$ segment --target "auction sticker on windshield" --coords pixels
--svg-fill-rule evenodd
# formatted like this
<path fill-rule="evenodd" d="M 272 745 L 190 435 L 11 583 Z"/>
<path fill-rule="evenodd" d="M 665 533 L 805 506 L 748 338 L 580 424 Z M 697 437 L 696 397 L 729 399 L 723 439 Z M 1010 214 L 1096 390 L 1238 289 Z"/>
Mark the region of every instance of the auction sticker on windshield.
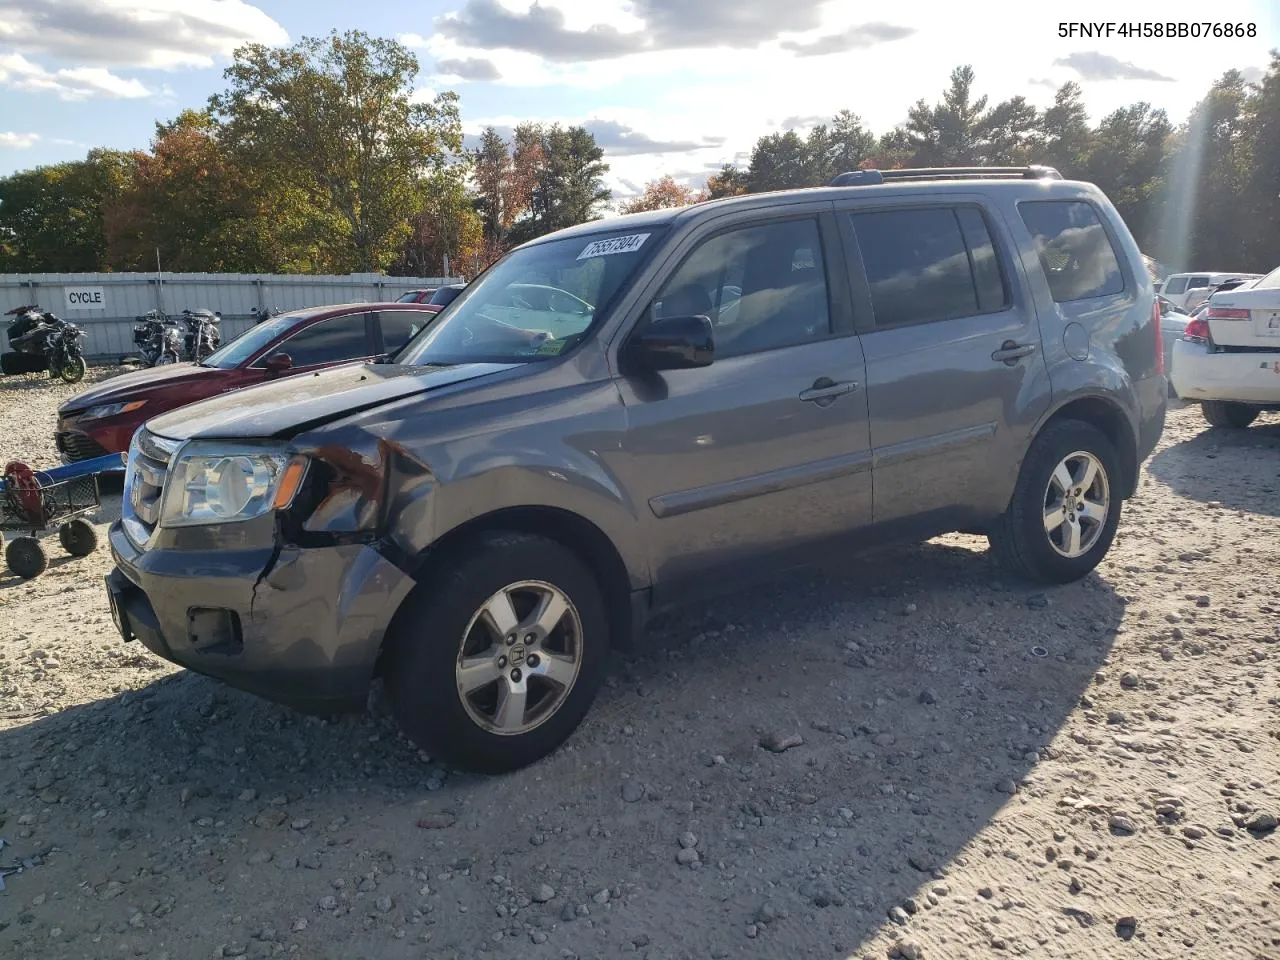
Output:
<path fill-rule="evenodd" d="M 595 241 L 587 245 L 577 258 L 579 260 L 633 252 L 639 249 L 651 234 L 641 234 L 616 237 L 605 240 Z"/>

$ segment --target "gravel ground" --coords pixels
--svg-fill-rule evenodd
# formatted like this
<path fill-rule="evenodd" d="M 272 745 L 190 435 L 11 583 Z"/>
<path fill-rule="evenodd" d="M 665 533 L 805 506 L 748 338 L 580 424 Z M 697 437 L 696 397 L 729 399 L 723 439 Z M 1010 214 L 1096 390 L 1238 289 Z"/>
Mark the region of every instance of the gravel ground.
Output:
<path fill-rule="evenodd" d="M 1280 596 L 1280 417 L 1235 434 L 1210 431 L 1195 409 L 1174 411 L 1108 560 L 1084 582 L 1043 592 L 1000 581 L 975 538 L 950 537 L 852 562 L 843 572 L 801 577 L 665 621 L 639 652 L 617 659 L 591 716 L 566 747 L 533 768 L 498 779 L 459 775 L 417 756 L 376 704 L 370 717 L 307 718 L 171 667 L 114 636 L 101 583 L 109 557 L 63 560 L 29 585 L 0 574 L 0 874 L 0 957 L 18 958 L 570 958 L 1033 957 L 1280 957 Z M 0 462 L 15 456 L 50 465 L 52 411 L 74 389 L 16 377 L 0 384 Z"/>

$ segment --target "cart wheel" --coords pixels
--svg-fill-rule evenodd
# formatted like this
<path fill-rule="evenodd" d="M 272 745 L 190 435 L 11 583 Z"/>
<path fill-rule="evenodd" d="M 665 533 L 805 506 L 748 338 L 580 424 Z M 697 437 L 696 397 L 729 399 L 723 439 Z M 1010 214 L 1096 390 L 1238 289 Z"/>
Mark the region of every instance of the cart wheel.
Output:
<path fill-rule="evenodd" d="M 21 537 L 8 542 L 5 551 L 6 563 L 12 573 L 23 579 L 29 580 L 37 577 L 47 570 L 48 557 L 41 543 L 35 537 Z"/>
<path fill-rule="evenodd" d="M 73 557 L 83 557 L 92 553 L 97 547 L 98 543 L 96 531 L 92 525 L 83 519 L 77 517 L 62 525 L 59 529 L 59 540 L 64 550 Z"/>

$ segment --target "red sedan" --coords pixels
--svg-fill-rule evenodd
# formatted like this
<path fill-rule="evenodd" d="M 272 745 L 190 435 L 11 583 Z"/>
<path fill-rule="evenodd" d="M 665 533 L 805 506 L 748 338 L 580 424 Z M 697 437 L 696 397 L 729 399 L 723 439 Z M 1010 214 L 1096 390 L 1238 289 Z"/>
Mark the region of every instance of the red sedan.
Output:
<path fill-rule="evenodd" d="M 303 309 L 281 314 L 256 325 L 206 358 L 201 364 L 171 364 L 118 376 L 79 394 L 60 406 L 55 441 L 65 463 L 127 451 L 134 432 L 146 421 L 171 409 L 278 377 L 304 373 L 354 360 L 370 360 L 397 352 L 432 319 L 439 307 L 409 303 L 365 303 Z"/>

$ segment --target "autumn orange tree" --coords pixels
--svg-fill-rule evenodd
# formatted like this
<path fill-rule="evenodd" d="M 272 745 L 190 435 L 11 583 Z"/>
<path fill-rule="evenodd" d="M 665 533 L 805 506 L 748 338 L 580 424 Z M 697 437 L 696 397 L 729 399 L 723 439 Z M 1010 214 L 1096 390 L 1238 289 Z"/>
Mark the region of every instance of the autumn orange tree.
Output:
<path fill-rule="evenodd" d="M 621 212 L 625 214 L 636 213 L 685 206 L 707 198 L 705 194 L 689 186 L 678 183 L 670 174 L 647 182 L 641 195 L 622 206 Z"/>
<path fill-rule="evenodd" d="M 158 254 L 166 271 L 264 271 L 280 267 L 278 248 L 263 221 L 259 186 L 247 171 L 229 158 L 218 142 L 216 126 L 208 113 L 186 110 L 172 123 L 158 124 L 150 153 L 139 151 L 134 154 L 134 173 L 127 187 L 108 200 L 104 213 L 107 263 L 115 270 L 154 270 Z"/>

